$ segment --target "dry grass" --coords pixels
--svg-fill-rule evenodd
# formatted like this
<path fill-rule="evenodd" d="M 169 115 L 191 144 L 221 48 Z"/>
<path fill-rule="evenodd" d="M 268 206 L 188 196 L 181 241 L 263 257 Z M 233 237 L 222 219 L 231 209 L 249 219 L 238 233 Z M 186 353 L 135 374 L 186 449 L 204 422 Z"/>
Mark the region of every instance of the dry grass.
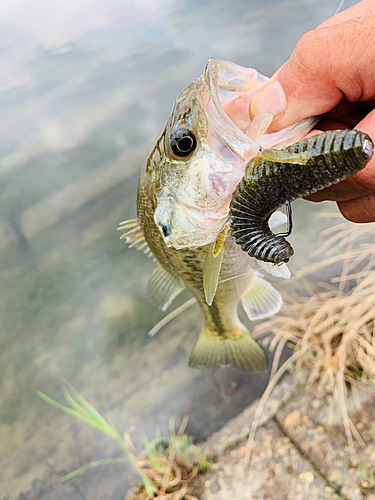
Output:
<path fill-rule="evenodd" d="M 368 390 L 375 388 L 375 246 L 375 224 L 357 225 L 344 221 L 322 232 L 322 244 L 319 251 L 325 258 L 297 272 L 290 281 L 299 287 L 292 295 L 284 297 L 285 303 L 280 314 L 261 324 L 256 329 L 256 336 L 268 334 L 268 346 L 275 356 L 269 385 L 258 407 L 257 415 L 261 414 L 263 405 L 279 379 L 293 365 L 294 370 L 309 369 L 309 382 L 317 384 L 318 388 L 331 391 L 342 412 L 343 421 L 350 446 L 353 450 L 353 436 L 363 445 L 361 437 L 348 416 L 347 407 L 348 391 L 356 391 L 359 386 Z M 294 348 L 294 355 L 278 370 L 280 357 L 286 344 Z M 249 448 L 251 446 L 258 420 L 256 415 L 249 439 Z M 337 271 L 333 277 L 319 281 L 324 275 L 328 277 L 332 270 Z"/>

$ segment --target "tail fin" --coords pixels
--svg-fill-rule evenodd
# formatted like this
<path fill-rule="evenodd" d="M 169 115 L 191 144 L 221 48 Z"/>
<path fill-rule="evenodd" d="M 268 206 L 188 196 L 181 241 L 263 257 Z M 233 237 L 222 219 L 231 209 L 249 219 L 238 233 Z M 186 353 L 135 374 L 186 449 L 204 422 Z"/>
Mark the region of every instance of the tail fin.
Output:
<path fill-rule="evenodd" d="M 193 367 L 218 368 L 224 366 L 230 366 L 251 371 L 256 370 L 262 370 L 267 368 L 267 358 L 262 348 L 254 338 L 250 334 L 242 324 L 241 327 L 232 332 L 230 331 L 223 335 L 219 335 L 218 332 L 213 332 L 206 327 L 203 328 L 190 356 L 189 364 Z"/>

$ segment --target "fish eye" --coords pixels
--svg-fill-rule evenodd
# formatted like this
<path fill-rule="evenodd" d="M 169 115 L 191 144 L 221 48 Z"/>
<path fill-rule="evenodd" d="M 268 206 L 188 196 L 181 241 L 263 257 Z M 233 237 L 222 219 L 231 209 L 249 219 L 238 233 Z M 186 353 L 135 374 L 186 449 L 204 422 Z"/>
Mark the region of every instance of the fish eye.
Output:
<path fill-rule="evenodd" d="M 196 149 L 197 143 L 196 139 L 192 132 L 187 129 L 179 129 L 171 135 L 170 144 L 171 149 L 174 154 L 179 157 L 187 157 Z"/>

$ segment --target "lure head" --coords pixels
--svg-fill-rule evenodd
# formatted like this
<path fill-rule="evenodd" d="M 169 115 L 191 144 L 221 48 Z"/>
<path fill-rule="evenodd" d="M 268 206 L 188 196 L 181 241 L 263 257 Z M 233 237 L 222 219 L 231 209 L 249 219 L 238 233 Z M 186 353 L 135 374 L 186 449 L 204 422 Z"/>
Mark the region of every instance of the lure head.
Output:
<path fill-rule="evenodd" d="M 371 159 L 373 155 L 374 149 L 374 144 L 371 138 L 367 134 L 363 134 L 363 137 L 358 138 L 359 148 L 358 146 L 359 151 L 358 156 L 359 160 L 365 164 L 363 165 L 367 165 L 367 164 Z"/>

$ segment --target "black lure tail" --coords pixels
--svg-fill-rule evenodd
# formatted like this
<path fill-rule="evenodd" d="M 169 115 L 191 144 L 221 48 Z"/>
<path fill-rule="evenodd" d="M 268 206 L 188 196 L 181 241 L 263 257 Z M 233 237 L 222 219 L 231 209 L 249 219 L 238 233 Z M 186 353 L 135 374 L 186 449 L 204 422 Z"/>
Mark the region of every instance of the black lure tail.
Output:
<path fill-rule="evenodd" d="M 246 168 L 245 174 L 232 198 L 230 213 L 232 233 L 242 250 L 259 260 L 276 264 L 287 262 L 294 252 L 290 244 L 281 236 L 275 235 L 270 229 L 268 223 L 270 217 L 275 210 L 286 203 L 310 194 L 350 177 L 365 167 L 372 157 L 374 146 L 370 137 L 364 133 L 354 130 L 324 132 L 281 150 L 264 150 L 261 157 L 257 157 L 250 161 Z"/>

